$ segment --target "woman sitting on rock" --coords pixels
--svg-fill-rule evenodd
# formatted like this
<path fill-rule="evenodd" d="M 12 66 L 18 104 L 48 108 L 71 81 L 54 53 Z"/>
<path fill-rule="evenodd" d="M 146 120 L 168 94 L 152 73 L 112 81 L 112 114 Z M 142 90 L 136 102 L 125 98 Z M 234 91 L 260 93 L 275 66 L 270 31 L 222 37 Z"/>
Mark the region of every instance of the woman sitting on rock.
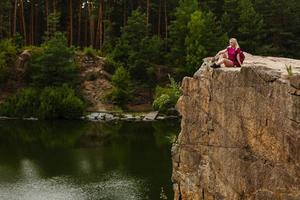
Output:
<path fill-rule="evenodd" d="M 217 59 L 217 62 L 213 62 L 215 63 L 210 67 L 214 68 L 218 68 L 222 66 L 220 65 L 224 63 L 225 67 L 241 67 L 242 64 L 240 55 L 241 53 L 241 51 L 238 43 L 236 39 L 235 38 L 231 38 L 229 41 L 229 46 L 225 49 L 218 52 L 214 58 L 213 61 Z"/>

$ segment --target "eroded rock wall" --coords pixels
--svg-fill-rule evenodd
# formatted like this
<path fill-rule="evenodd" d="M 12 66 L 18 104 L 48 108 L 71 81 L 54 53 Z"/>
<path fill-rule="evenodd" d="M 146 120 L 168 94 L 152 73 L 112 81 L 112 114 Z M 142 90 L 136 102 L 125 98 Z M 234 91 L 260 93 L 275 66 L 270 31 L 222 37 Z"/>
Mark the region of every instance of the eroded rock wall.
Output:
<path fill-rule="evenodd" d="M 252 56 L 247 53 L 246 62 L 242 68 L 222 68 L 213 70 L 204 64 L 195 74 L 193 78 L 185 77 L 182 84 L 183 94 L 178 102 L 177 107 L 182 116 L 181 132 L 176 143 L 172 148 L 173 170 L 172 178 L 175 195 L 174 199 L 191 200 L 244 200 L 300 200 L 300 75 L 300 61 L 290 59 Z M 285 68 L 285 64 L 292 65 L 293 69 L 293 76 L 288 78 Z"/>

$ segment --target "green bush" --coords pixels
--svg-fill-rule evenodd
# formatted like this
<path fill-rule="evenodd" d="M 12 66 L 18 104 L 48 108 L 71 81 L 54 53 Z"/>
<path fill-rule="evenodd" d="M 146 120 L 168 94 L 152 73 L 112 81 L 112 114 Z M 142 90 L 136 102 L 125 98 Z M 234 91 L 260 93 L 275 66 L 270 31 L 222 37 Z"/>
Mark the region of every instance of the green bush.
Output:
<path fill-rule="evenodd" d="M 84 103 L 81 99 L 76 96 L 74 90 L 65 85 L 62 87 L 47 87 L 40 93 L 35 89 L 31 88 L 21 89 L 17 94 L 12 96 L 8 98 L 5 102 L 0 108 L 0 114 L 5 116 L 12 117 L 38 117 L 44 119 L 76 119 L 82 116 L 85 107 Z"/>
<path fill-rule="evenodd" d="M 91 46 L 87 47 L 84 48 L 84 53 L 85 55 L 93 58 L 97 56 L 97 51 Z"/>
<path fill-rule="evenodd" d="M 114 87 L 112 91 L 107 95 L 107 98 L 117 105 L 124 106 L 131 98 L 131 93 L 132 93 L 131 89 L 131 85 L 130 76 L 127 70 L 123 67 L 119 67 L 116 71 L 114 75 L 112 77 L 112 83 Z"/>
<path fill-rule="evenodd" d="M 17 94 L 12 96 L 7 99 L 3 105 L 1 105 L 0 110 L 0 114 L 5 116 L 12 117 L 31 117 L 36 116 L 36 111 L 38 110 L 39 106 L 39 100 L 38 91 L 32 88 L 24 88 L 26 89 L 21 89 Z"/>
<path fill-rule="evenodd" d="M 169 77 L 170 81 L 170 84 L 166 87 L 162 88 L 164 87 L 157 86 L 155 92 L 155 99 L 152 105 L 154 109 L 159 111 L 165 113 L 171 108 L 174 108 L 178 100 L 181 95 L 180 84 L 175 82 L 175 81 L 173 78 Z"/>
<path fill-rule="evenodd" d="M 156 98 L 153 103 L 153 107 L 154 109 L 164 113 L 168 111 L 167 110 L 173 106 L 172 103 L 170 96 L 167 94 L 162 94 L 162 95 Z"/>
<path fill-rule="evenodd" d="M 114 60 L 113 59 L 111 56 L 108 56 L 108 58 L 107 56 L 103 65 L 103 69 L 107 72 L 111 74 L 114 74 L 117 68 L 118 68 L 122 66 L 119 62 L 117 62 Z"/>
<path fill-rule="evenodd" d="M 6 82 L 11 72 L 11 70 L 16 60 L 16 51 L 17 53 L 16 45 L 15 47 L 10 39 L 5 39 L 0 41 L 0 84 Z"/>
<path fill-rule="evenodd" d="M 52 38 L 42 45 L 43 51 L 35 54 L 33 54 L 32 58 L 29 63 L 28 70 L 28 82 L 34 86 L 42 88 L 49 86 L 59 86 L 63 84 L 68 84 L 71 86 L 75 86 L 79 79 L 79 70 L 76 66 L 74 60 L 74 49 L 68 47 L 66 37 L 61 33 L 56 33 Z"/>
<path fill-rule="evenodd" d="M 30 45 L 32 46 L 25 46 L 20 49 L 22 51 L 29 50 L 27 51 L 31 52 L 32 55 L 39 54 L 43 53 L 43 48 L 38 46 L 34 46 Z"/>
<path fill-rule="evenodd" d="M 74 90 L 70 88 L 65 85 L 66 86 L 60 87 L 46 87 L 42 92 L 40 98 L 40 105 L 39 114 L 41 118 L 48 119 L 75 119 L 81 117 L 83 113 L 85 107 L 84 102 L 77 97 L 76 96 Z"/>

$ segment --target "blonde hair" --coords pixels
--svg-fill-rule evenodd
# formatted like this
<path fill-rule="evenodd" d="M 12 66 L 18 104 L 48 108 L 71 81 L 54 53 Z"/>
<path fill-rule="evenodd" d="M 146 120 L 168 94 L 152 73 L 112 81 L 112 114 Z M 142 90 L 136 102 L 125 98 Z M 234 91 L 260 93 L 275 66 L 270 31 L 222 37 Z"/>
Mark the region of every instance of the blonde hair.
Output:
<path fill-rule="evenodd" d="M 236 49 L 241 47 L 239 45 L 236 38 L 232 38 L 228 41 L 231 41 L 235 43 L 235 47 Z"/>

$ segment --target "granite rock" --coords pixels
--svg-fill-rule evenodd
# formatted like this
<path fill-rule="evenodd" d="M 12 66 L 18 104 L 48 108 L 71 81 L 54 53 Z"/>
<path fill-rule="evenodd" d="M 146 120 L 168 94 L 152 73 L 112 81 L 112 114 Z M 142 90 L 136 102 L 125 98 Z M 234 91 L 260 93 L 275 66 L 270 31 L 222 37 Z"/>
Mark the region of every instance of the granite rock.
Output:
<path fill-rule="evenodd" d="M 227 68 L 211 69 L 206 60 L 193 77 L 185 77 L 182 83 L 183 94 L 178 101 L 177 108 L 182 116 L 181 129 L 177 142 L 172 147 L 173 172 L 172 177 L 175 200 L 269 200 L 300 200 L 300 104 L 299 87 L 300 61 L 286 58 L 264 57 L 246 54 L 246 60 L 241 68 Z M 285 64 L 292 65 L 294 69 L 292 78 L 286 76 Z"/>

